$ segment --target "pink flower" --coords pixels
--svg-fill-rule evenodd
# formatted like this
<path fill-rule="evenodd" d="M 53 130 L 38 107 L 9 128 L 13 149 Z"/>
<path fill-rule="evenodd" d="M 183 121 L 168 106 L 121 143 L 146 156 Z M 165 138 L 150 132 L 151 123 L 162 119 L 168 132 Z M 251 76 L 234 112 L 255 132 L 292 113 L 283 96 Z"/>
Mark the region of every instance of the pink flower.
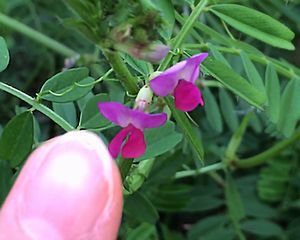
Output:
<path fill-rule="evenodd" d="M 129 108 L 117 102 L 99 102 L 98 105 L 100 111 L 104 116 L 115 124 L 124 127 L 113 139 L 109 145 L 109 150 L 111 154 L 114 158 L 117 157 L 122 148 L 122 156 L 125 158 L 136 158 L 144 154 L 146 147 L 143 130 L 146 128 L 155 128 L 160 126 L 164 124 L 168 116 L 164 113 L 156 114 L 151 114 L 145 113 L 137 109 L 135 110 Z M 123 145 L 124 141 L 126 143 Z"/>
<path fill-rule="evenodd" d="M 94 134 L 84 131 L 73 131 L 48 141 L 34 151 L 27 160 L 4 204 L 0 212 L 0 240 L 31 240 L 35 239 L 52 240 L 94 240 L 101 239 L 116 240 L 122 212 L 122 185 L 118 169 L 102 141 Z"/>
<path fill-rule="evenodd" d="M 195 85 L 195 81 L 198 79 L 200 70 L 200 64 L 208 55 L 208 53 L 200 53 L 189 58 L 176 64 L 159 75 L 150 81 L 150 86 L 154 93 L 159 96 L 166 96 L 170 94 L 174 95 L 175 101 L 175 105 L 179 110 L 186 111 L 190 111 L 197 107 L 198 104 L 204 105 L 204 103 L 199 88 Z"/>

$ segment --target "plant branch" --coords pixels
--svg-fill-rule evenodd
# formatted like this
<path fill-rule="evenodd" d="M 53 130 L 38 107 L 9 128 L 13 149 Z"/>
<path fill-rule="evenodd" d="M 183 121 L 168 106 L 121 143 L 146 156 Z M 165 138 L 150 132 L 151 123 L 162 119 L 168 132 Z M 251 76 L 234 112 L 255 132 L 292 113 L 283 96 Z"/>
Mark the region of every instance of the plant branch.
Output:
<path fill-rule="evenodd" d="M 296 141 L 300 139 L 300 127 L 298 127 L 291 137 L 283 140 L 279 142 L 272 147 L 263 152 L 256 155 L 255 156 L 243 159 L 235 160 L 237 161 L 232 162 L 235 167 L 240 168 L 250 168 L 264 163 L 271 159 L 273 157 L 277 155 L 284 150 L 289 146 L 296 142 Z"/>
<path fill-rule="evenodd" d="M 206 174 L 211 172 L 214 171 L 224 169 L 226 166 L 227 165 L 222 162 L 220 162 L 198 169 L 194 170 L 190 170 L 180 171 L 175 174 L 174 178 L 177 179 L 188 177 L 195 176 L 202 174 Z"/>
<path fill-rule="evenodd" d="M 33 98 L 19 90 L 13 87 L 2 82 L 0 82 L 0 90 L 2 90 L 22 100 L 30 105 L 35 109 L 39 111 L 48 117 L 56 123 L 62 128 L 67 131 L 70 131 L 74 129 L 71 125 L 53 111 L 46 106 L 40 103 L 39 103 Z"/>
<path fill-rule="evenodd" d="M 46 47 L 53 50 L 62 55 L 66 57 L 71 57 L 77 54 L 76 53 L 76 52 L 57 41 L 39 32 L 20 22 L 2 13 L 0 13 L 0 23 L 5 26 L 18 32 L 45 46 Z"/>
<path fill-rule="evenodd" d="M 137 94 L 138 90 L 137 83 L 136 85 L 136 80 L 131 74 L 126 66 L 122 60 L 118 52 L 107 50 L 103 50 L 104 55 L 108 61 L 118 77 L 120 81 L 128 92 L 129 94 L 133 95 Z"/>

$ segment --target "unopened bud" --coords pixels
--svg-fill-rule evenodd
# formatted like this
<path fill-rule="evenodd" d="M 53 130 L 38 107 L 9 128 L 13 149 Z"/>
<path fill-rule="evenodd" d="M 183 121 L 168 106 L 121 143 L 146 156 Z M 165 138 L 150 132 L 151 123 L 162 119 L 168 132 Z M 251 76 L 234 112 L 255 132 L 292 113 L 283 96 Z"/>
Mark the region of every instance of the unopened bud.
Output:
<path fill-rule="evenodd" d="M 145 112 L 149 111 L 149 108 L 152 101 L 153 93 L 149 86 L 147 85 L 145 85 L 145 86 L 141 88 L 135 100 L 135 108 L 141 111 L 145 111 Z"/>

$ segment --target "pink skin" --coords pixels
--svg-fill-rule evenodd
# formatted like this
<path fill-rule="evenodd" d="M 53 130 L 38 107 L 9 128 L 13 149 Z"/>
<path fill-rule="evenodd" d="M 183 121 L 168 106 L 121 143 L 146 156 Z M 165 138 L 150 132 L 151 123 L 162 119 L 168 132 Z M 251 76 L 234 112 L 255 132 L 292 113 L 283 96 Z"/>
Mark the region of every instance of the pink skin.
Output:
<path fill-rule="evenodd" d="M 34 151 L 27 160 L 4 204 L 0 212 L 0 240 L 93 240 L 104 239 L 113 240 L 117 238 L 122 212 L 122 185 L 120 175 L 117 167 L 104 144 L 95 134 L 84 131 L 73 131 L 48 141 Z"/>
<path fill-rule="evenodd" d="M 115 124 L 124 127 L 114 138 L 109 145 L 109 150 L 111 154 L 114 158 L 118 156 L 121 150 L 123 158 L 135 158 L 139 157 L 144 154 L 146 147 L 143 131 L 146 128 L 155 128 L 160 126 L 164 124 L 167 120 L 167 116 L 165 113 L 155 114 L 149 114 L 142 112 L 138 110 L 131 109 L 118 102 L 99 102 L 98 105 L 99 109 L 103 116 L 110 120 Z M 125 141 L 125 143 L 122 147 L 122 145 Z"/>
<path fill-rule="evenodd" d="M 199 88 L 195 85 L 195 81 L 198 79 L 200 70 L 199 66 L 201 62 L 205 60 L 209 53 L 200 53 L 189 58 L 176 64 L 159 75 L 151 80 L 149 85 L 155 94 L 159 96 L 166 96 L 170 94 L 174 95 L 175 99 L 175 105 L 179 110 L 186 111 L 190 111 L 197 107 L 199 104 L 203 105 L 204 103 Z"/>

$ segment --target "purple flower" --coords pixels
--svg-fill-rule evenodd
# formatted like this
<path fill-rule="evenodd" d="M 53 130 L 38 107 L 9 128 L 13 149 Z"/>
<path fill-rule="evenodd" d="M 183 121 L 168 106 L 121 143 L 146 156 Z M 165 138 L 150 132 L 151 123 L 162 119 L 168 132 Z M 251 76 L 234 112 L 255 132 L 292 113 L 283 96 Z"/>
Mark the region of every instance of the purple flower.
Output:
<path fill-rule="evenodd" d="M 159 96 L 166 96 L 170 94 L 174 95 L 175 101 L 175 105 L 177 109 L 184 111 L 190 111 L 197 107 L 199 104 L 204 105 L 204 103 L 199 88 L 195 85 L 195 81 L 198 79 L 200 70 L 200 64 L 208 55 L 208 53 L 200 53 L 189 58 L 176 64 L 159 75 L 150 81 L 150 86 L 154 93 Z"/>
<path fill-rule="evenodd" d="M 112 156 L 112 157 L 116 158 L 121 150 L 123 158 L 135 158 L 139 157 L 144 154 L 146 147 L 143 130 L 146 128 L 155 128 L 160 126 L 164 124 L 167 120 L 167 116 L 165 113 L 155 114 L 151 114 L 145 113 L 139 110 L 131 109 L 117 102 L 99 102 L 98 105 L 99 109 L 103 116 L 111 121 L 115 124 L 120 126 L 124 128 L 112 139 L 109 145 L 109 150 Z"/>

